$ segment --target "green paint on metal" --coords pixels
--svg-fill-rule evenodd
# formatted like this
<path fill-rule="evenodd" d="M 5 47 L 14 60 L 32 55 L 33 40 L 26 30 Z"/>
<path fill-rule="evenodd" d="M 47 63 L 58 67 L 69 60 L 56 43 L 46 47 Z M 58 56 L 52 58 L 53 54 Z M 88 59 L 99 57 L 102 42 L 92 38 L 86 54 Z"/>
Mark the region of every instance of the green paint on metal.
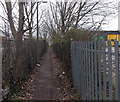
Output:
<path fill-rule="evenodd" d="M 105 38 L 103 37 L 97 37 L 100 38 Z"/>

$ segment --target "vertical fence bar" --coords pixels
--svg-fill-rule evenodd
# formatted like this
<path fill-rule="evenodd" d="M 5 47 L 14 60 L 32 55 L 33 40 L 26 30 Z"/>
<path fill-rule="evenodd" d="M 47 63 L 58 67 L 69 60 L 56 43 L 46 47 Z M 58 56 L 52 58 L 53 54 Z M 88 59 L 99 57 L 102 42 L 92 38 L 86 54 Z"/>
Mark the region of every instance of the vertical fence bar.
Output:
<path fill-rule="evenodd" d="M 81 81 L 81 69 L 80 65 L 81 67 L 80 62 L 81 58 L 79 57 L 81 57 L 80 54 L 80 49 L 78 49 L 80 47 L 80 43 L 78 41 L 77 45 L 78 43 L 77 48 L 78 52 L 78 57 L 77 55 L 78 59 L 78 75 L 79 73 L 78 78 L 78 82 L 79 92 L 81 92 L 81 87 L 80 87 L 82 83 L 81 83 L 80 79 Z"/>
<path fill-rule="evenodd" d="M 84 50 L 85 46 L 85 42 L 83 42 L 83 75 L 84 87 L 83 85 L 84 91 L 84 101 L 85 99 L 85 89 L 86 91 L 85 87 L 85 83 L 86 85 L 85 80 L 85 48 Z"/>
<path fill-rule="evenodd" d="M 74 41 L 73 44 L 73 51 L 74 55 L 73 59 L 75 59 L 73 61 L 74 65 L 73 63 L 74 68 L 73 66 L 74 70 L 73 68 L 74 72 L 74 79 L 75 77 L 74 84 L 77 89 L 76 78 L 76 72 L 75 74 L 76 68 L 76 63 L 77 65 L 76 60 L 76 45 Z"/>
<path fill-rule="evenodd" d="M 90 70 L 89 68 L 90 74 L 90 96 L 92 101 L 92 71 L 91 68 L 92 70 L 91 65 L 92 67 L 91 62 L 92 62 L 91 59 L 92 50 L 91 46 L 92 46 L 90 41 L 90 65 L 89 66 Z"/>
<path fill-rule="evenodd" d="M 80 55 L 81 57 L 80 60 L 81 58 L 80 64 L 81 68 L 80 72 L 81 70 L 81 83 L 84 83 L 82 81 L 83 76 L 82 75 L 82 56 L 83 58 L 82 51 L 82 42 L 80 42 L 80 48 L 81 46 L 80 53 L 81 51 Z M 80 84 L 82 85 L 80 87 L 82 91 L 83 87 L 82 89 L 83 85 L 82 87 L 83 84 Z"/>
<path fill-rule="evenodd" d="M 81 68 L 82 74 L 81 72 L 82 78 L 82 84 L 83 82 L 82 87 L 82 100 L 84 100 L 84 89 L 83 91 L 84 87 L 84 78 L 83 71 L 84 59 L 84 58 L 83 45 L 83 40 L 81 44 L 82 50 L 81 48 L 82 54 L 82 61 Z"/>
<path fill-rule="evenodd" d="M 84 65 L 85 63 L 84 67 L 85 75 L 84 73 L 85 77 L 85 101 L 87 98 L 87 77 L 86 73 L 87 75 L 87 70 L 86 66 L 87 62 L 86 55 L 86 42 L 84 42 L 84 52 L 85 60 Z"/>
<path fill-rule="evenodd" d="M 80 68 L 80 80 L 79 78 L 80 83 L 79 92 L 82 92 L 81 91 L 81 84 L 82 86 L 81 77 L 82 77 L 81 74 L 81 56 L 82 58 L 81 51 L 81 43 L 79 43 L 79 47 L 78 47 L 80 58 L 79 64 Z M 82 93 L 80 93 L 80 94 L 81 94 Z"/>
<path fill-rule="evenodd" d="M 81 73 L 80 68 L 81 70 L 80 63 L 80 53 L 81 53 L 79 49 L 77 48 L 81 47 L 78 45 L 81 45 L 77 42 L 76 41 L 76 46 L 77 54 L 76 58 L 77 62 L 77 67 L 76 65 L 77 68 L 76 73 L 78 74 L 77 77 L 77 83 L 78 81 L 77 85 L 78 89 L 78 93 L 81 94 L 81 90 L 80 92 L 81 88 L 80 90 L 81 80 Z"/>
<path fill-rule="evenodd" d="M 85 73 L 86 75 L 85 68 L 85 63 L 86 65 L 85 60 L 86 60 L 85 57 L 85 42 L 83 42 L 83 59 L 84 57 L 83 62 L 83 74 L 84 84 L 83 88 L 84 86 L 84 99 L 85 101 L 86 92 L 85 94 L 86 90 L 86 79 L 85 75 L 86 77 Z"/>
<path fill-rule="evenodd" d="M 112 56 L 111 52 L 112 54 L 111 49 L 111 43 L 112 42 L 108 41 L 108 81 L 109 85 L 108 83 L 109 87 L 109 100 L 112 100 Z"/>
<path fill-rule="evenodd" d="M 82 57 L 83 57 L 82 50 L 82 42 L 80 42 L 81 46 L 80 44 L 81 48 L 80 51 L 81 49 L 81 58 L 82 58 L 81 61 L 81 82 L 83 83 L 82 80 L 83 76 L 82 75 L 82 62 L 83 58 Z M 83 85 L 82 83 L 81 85 L 81 89 L 82 93 L 81 97 L 83 100 Z"/>
<path fill-rule="evenodd" d="M 72 75 L 73 83 L 74 85 L 74 79 L 75 81 L 74 76 L 74 53 L 73 46 L 73 42 L 71 42 L 71 56 L 72 68 Z"/>
<path fill-rule="evenodd" d="M 87 62 L 88 64 L 87 59 L 87 42 L 85 42 L 85 71 L 86 75 L 85 73 L 86 81 L 86 85 L 85 89 L 86 87 L 86 92 L 85 93 L 86 97 L 85 100 L 89 99 L 88 98 L 88 91 L 87 90 L 88 80 L 87 75 L 88 75 L 87 71 L 88 73 L 87 66 Z"/>
<path fill-rule="evenodd" d="M 76 66 L 75 64 L 76 68 L 76 83 L 77 89 L 79 89 L 78 84 L 78 66 L 79 68 L 78 63 L 78 53 L 77 46 L 78 48 L 78 43 L 76 41 Z M 78 90 L 78 92 L 79 92 L 79 91 Z"/>
<path fill-rule="evenodd" d="M 71 56 L 72 68 L 72 73 L 73 83 L 75 87 L 75 81 L 74 83 L 75 79 L 75 74 L 74 76 L 75 73 L 74 68 L 75 70 L 74 65 L 75 58 L 74 60 L 75 55 L 73 54 L 75 54 L 74 49 L 74 42 L 71 42 Z"/>
<path fill-rule="evenodd" d="M 118 77 L 118 102 L 120 102 L 120 93 L 119 95 L 120 91 L 120 45 L 118 44 L 119 45 L 119 49 L 118 50 L 119 54 L 118 63 L 119 61 L 118 70 L 119 70 Z"/>
<path fill-rule="evenodd" d="M 86 51 L 87 49 L 87 56 L 86 54 L 87 59 L 86 57 L 87 61 L 86 65 L 87 67 L 87 100 L 89 100 L 89 48 L 88 50 L 89 46 L 89 42 L 87 42 Z"/>
<path fill-rule="evenodd" d="M 119 55 L 118 62 L 119 63 L 118 68 L 119 68 L 118 71 L 119 69 L 118 74 L 118 93 L 120 93 L 120 50 L 117 51 L 119 51 Z M 118 94 L 118 102 L 120 102 L 120 94 Z M 120 48 L 119 47 L 119 49 L 120 49 Z"/>
<path fill-rule="evenodd" d="M 81 48 L 80 50 L 81 46 L 81 44 L 80 42 L 78 47 L 79 53 L 79 66 L 81 66 Z M 81 77 L 81 67 L 79 68 L 79 72 L 80 76 L 79 74 L 80 78 L 79 81 L 80 81 L 79 86 L 79 90 L 81 93 L 80 89 L 81 91 L 81 83 L 82 85 L 81 79 L 82 75 Z"/>
<path fill-rule="evenodd" d="M 80 47 L 81 45 L 81 83 L 83 83 L 83 57 L 82 44 L 84 43 L 80 42 L 81 43 Z M 83 84 L 81 84 L 82 96 L 81 94 L 83 100 Z"/>
<path fill-rule="evenodd" d="M 98 100 L 98 86 L 97 83 L 98 85 L 97 77 L 98 79 L 97 68 L 97 52 L 96 43 L 96 39 L 94 42 L 94 62 L 95 74 L 95 100 Z"/>
<path fill-rule="evenodd" d="M 106 43 L 104 39 L 102 42 L 103 50 L 102 49 L 103 60 L 103 92 L 104 90 L 103 94 L 104 92 L 103 99 L 104 100 L 106 100 Z"/>
<path fill-rule="evenodd" d="M 91 82 L 92 80 L 91 84 L 92 92 L 91 90 L 92 94 L 92 100 L 94 100 L 94 74 L 93 61 L 93 49 L 94 51 L 93 46 L 93 42 L 91 42 Z"/>
<path fill-rule="evenodd" d="M 82 70 L 81 72 L 82 68 L 82 64 L 81 66 L 82 59 L 81 58 L 79 62 L 80 64 L 80 84 L 81 82 L 80 86 L 80 90 L 79 90 L 81 94 L 82 90 L 81 92 L 82 88 L 81 89 L 82 85 Z M 81 44 L 81 42 L 79 43 L 80 47 L 79 45 L 78 49 L 80 52 L 80 57 L 82 57 Z M 81 95 L 81 97 L 82 97 L 82 96 Z"/>
<path fill-rule="evenodd" d="M 119 57 L 119 50 L 118 43 L 115 39 L 115 100 L 118 100 L 118 96 L 119 98 L 118 94 L 120 94 L 118 90 L 118 86 L 119 76 L 119 61 L 118 63 Z"/>
<path fill-rule="evenodd" d="M 84 95 L 85 87 L 84 89 L 85 84 L 84 75 L 84 42 L 82 40 L 82 81 L 83 83 L 82 88 L 83 92 L 82 90 L 83 94 L 83 101 L 84 99 Z"/>
<path fill-rule="evenodd" d="M 90 64 L 90 59 L 91 61 L 90 57 L 91 59 L 90 54 L 90 49 L 91 51 L 90 46 L 90 40 L 88 43 L 88 60 L 89 66 L 88 64 L 89 69 L 88 67 L 89 70 L 88 71 L 89 75 L 88 73 L 89 85 L 89 100 L 91 100 L 91 79 L 90 75 L 91 77 Z"/>
<path fill-rule="evenodd" d="M 99 84 L 99 100 L 102 100 L 102 91 L 101 78 L 101 44 L 99 39 L 97 45 L 98 43 L 98 72 Z"/>
<path fill-rule="evenodd" d="M 79 74 L 77 72 L 78 72 L 77 69 L 77 42 L 75 42 L 75 71 L 77 71 L 76 73 L 75 72 L 76 77 L 75 75 L 76 79 L 76 88 L 78 88 L 77 82 L 78 80 L 77 74 Z"/>
<path fill-rule="evenodd" d="M 76 82 L 76 72 L 75 74 L 76 68 L 76 47 L 75 42 L 73 42 L 73 46 L 74 58 L 73 56 L 74 60 L 73 61 L 74 65 L 73 63 L 74 67 L 74 77 L 75 79 L 74 84 L 77 89 Z"/>

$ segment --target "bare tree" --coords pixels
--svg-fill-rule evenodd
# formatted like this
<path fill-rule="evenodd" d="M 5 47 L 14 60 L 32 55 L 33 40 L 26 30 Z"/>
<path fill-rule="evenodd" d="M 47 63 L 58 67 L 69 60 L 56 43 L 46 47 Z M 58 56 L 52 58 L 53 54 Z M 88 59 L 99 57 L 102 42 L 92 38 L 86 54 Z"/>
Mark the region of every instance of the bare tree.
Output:
<path fill-rule="evenodd" d="M 16 43 L 16 55 L 19 56 L 21 51 L 20 51 L 22 44 L 21 46 L 22 42 L 22 39 L 24 32 L 23 28 L 24 24 L 24 7 L 23 9 L 24 2 L 18 2 L 19 8 L 19 18 L 18 25 L 18 29 L 16 29 L 14 23 L 12 13 L 12 5 L 10 0 L 9 2 L 5 2 L 7 11 L 8 18 L 8 22 L 9 22 L 12 34 Z"/>
<path fill-rule="evenodd" d="M 26 2 L 24 6 L 25 8 L 26 20 L 28 25 L 27 25 L 29 29 L 29 34 L 30 38 L 32 38 L 32 34 L 33 22 L 33 18 L 36 11 L 36 8 L 33 12 L 33 10 L 35 6 L 35 2 L 29 2 L 31 3 L 27 2 Z"/>
<path fill-rule="evenodd" d="M 84 0 L 79 2 L 75 2 L 70 0 L 67 2 L 64 1 L 53 3 L 50 2 L 49 20 L 51 20 L 46 24 L 52 29 L 59 30 L 60 33 L 63 33 L 67 31 L 71 28 L 80 29 L 78 28 L 83 28 L 91 30 L 96 30 L 100 29 L 102 24 L 105 24 L 108 19 L 108 17 L 114 14 L 115 12 L 115 10 L 113 10 L 112 5 L 116 5 L 114 3 L 107 1 L 95 0 L 96 1 L 88 0 Z M 57 30 L 56 32 L 58 32 Z"/>
<path fill-rule="evenodd" d="M 24 2 L 18 2 L 19 11 L 18 20 L 18 28 L 17 28 L 13 19 L 13 10 L 11 1 L 9 0 L 9 2 L 5 2 L 6 6 L 7 15 L 9 24 L 11 29 L 11 32 L 14 38 L 16 51 L 15 52 L 15 57 L 16 55 L 15 59 L 15 63 L 16 63 L 14 67 L 15 68 L 14 71 L 16 70 L 15 76 L 16 75 L 17 75 L 16 78 L 20 77 L 23 73 L 22 71 L 23 71 L 21 64 L 22 66 L 22 40 L 24 33 L 24 28 L 23 30 L 24 26 Z"/>

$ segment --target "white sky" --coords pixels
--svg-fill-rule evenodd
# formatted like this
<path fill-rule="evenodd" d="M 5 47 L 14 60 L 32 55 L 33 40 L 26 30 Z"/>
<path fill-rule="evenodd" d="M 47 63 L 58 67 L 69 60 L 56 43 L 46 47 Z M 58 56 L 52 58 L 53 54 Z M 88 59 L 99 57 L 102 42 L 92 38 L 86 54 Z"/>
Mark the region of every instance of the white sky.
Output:
<path fill-rule="evenodd" d="M 104 30 L 118 30 L 118 16 L 116 16 L 116 17 L 110 20 L 108 25 L 103 25 L 102 28 Z"/>
<path fill-rule="evenodd" d="M 102 29 L 105 30 L 118 30 L 118 15 L 116 15 L 115 17 L 108 21 L 109 22 L 108 25 L 106 25 L 102 26 Z M 109 1 L 113 1 L 117 2 L 117 6 L 118 4 L 118 3 L 120 0 L 106 0 Z M 116 13 L 118 14 L 118 12 Z"/>
<path fill-rule="evenodd" d="M 113 19 L 109 20 L 109 24 L 107 25 L 102 26 L 102 28 L 103 30 L 118 30 L 118 16 L 114 17 Z M 116 1 L 116 2 L 119 2 L 120 0 L 109 0 L 109 1 Z M 2 14 L 2 9 L 0 9 L 0 14 Z M 4 0 L 1 0 L 1 1 L 4 1 Z M 14 0 L 11 0 L 11 1 L 14 1 Z M 42 0 L 42 1 L 45 1 L 45 0 Z M 46 0 L 46 1 L 49 1 L 49 0 Z M 38 0 L 41 1 L 41 0 Z M 0 22 L 0 23 L 2 23 Z M 51 1 L 51 0 L 50 1 Z M 53 0 L 52 0 L 53 1 Z M 108 1 L 108 0 L 107 1 Z M 47 4 L 46 5 L 47 5 Z M 1 21 L 1 20 L 0 20 Z"/>

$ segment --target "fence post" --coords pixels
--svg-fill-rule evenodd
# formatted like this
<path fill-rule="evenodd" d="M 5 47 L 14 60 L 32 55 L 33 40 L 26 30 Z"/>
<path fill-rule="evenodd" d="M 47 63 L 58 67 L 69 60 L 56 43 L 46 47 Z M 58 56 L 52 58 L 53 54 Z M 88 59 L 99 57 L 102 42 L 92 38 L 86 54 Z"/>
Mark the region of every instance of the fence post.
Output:
<path fill-rule="evenodd" d="M 98 72 L 99 84 L 99 100 L 102 100 L 102 86 L 101 81 L 102 83 L 101 78 L 101 43 L 99 39 L 97 45 L 98 43 Z"/>
<path fill-rule="evenodd" d="M 118 93 L 120 93 L 120 62 L 119 63 L 119 69 L 118 82 Z M 118 101 L 120 102 L 120 94 L 118 94 Z M 120 58 L 119 59 L 118 61 L 120 61 Z"/>
<path fill-rule="evenodd" d="M 93 63 L 94 65 L 93 60 L 93 51 L 94 53 L 93 49 L 94 51 L 93 46 L 93 42 L 91 42 L 91 77 L 92 85 L 91 83 L 92 87 L 92 100 L 94 100 L 94 68 Z"/>
<path fill-rule="evenodd" d="M 88 73 L 89 85 L 89 100 L 91 100 L 91 66 L 89 65 L 91 65 L 90 61 L 91 63 L 90 59 L 91 60 L 90 54 L 91 50 L 90 45 L 90 41 L 88 41 L 88 65 L 89 69 L 88 67 Z"/>
<path fill-rule="evenodd" d="M 82 66 L 82 75 L 83 79 L 82 77 L 83 81 L 82 80 L 83 84 L 82 86 L 83 86 L 82 90 L 83 88 L 83 100 L 85 100 L 85 93 L 86 95 L 85 90 L 86 90 L 85 87 L 85 83 L 86 85 L 85 81 L 86 83 L 85 76 L 85 42 L 83 40 L 82 45 L 82 50 L 83 56 L 82 54 L 83 59 Z"/>
<path fill-rule="evenodd" d="M 112 100 L 112 62 L 111 64 L 112 60 L 112 57 L 111 52 L 112 54 L 111 47 L 111 43 L 112 42 L 108 41 L 108 76 L 109 90 L 109 100 Z"/>
<path fill-rule="evenodd" d="M 85 94 L 86 95 L 85 100 L 88 100 L 88 88 L 87 90 L 88 84 L 88 74 L 87 76 L 88 72 L 87 74 L 88 70 L 87 61 L 88 63 L 87 56 L 87 42 L 85 42 L 85 71 L 86 75 L 85 73 L 86 82 L 85 89 L 86 89 Z"/>
<path fill-rule="evenodd" d="M 75 87 L 75 77 L 74 72 L 75 74 L 74 69 L 74 60 L 75 62 L 74 57 L 75 56 L 74 53 L 75 55 L 74 48 L 74 42 L 71 42 L 71 56 L 72 68 L 72 73 L 73 83 Z"/>
<path fill-rule="evenodd" d="M 119 55 L 118 62 L 118 102 L 120 102 L 120 45 L 117 43 L 118 45 L 116 46 L 119 46 L 118 49 L 118 55 L 119 53 L 118 57 Z"/>
<path fill-rule="evenodd" d="M 104 90 L 103 94 L 104 92 L 103 100 L 106 100 L 106 92 L 107 94 L 106 89 L 107 91 L 106 84 L 106 43 L 104 39 L 102 42 L 103 50 L 102 48 L 103 61 L 103 92 Z"/>
<path fill-rule="evenodd" d="M 119 50 L 118 43 L 115 39 L 115 86 L 116 84 L 115 91 L 115 100 L 118 100 L 119 95 L 118 97 L 119 93 L 120 95 L 119 90 Z"/>

